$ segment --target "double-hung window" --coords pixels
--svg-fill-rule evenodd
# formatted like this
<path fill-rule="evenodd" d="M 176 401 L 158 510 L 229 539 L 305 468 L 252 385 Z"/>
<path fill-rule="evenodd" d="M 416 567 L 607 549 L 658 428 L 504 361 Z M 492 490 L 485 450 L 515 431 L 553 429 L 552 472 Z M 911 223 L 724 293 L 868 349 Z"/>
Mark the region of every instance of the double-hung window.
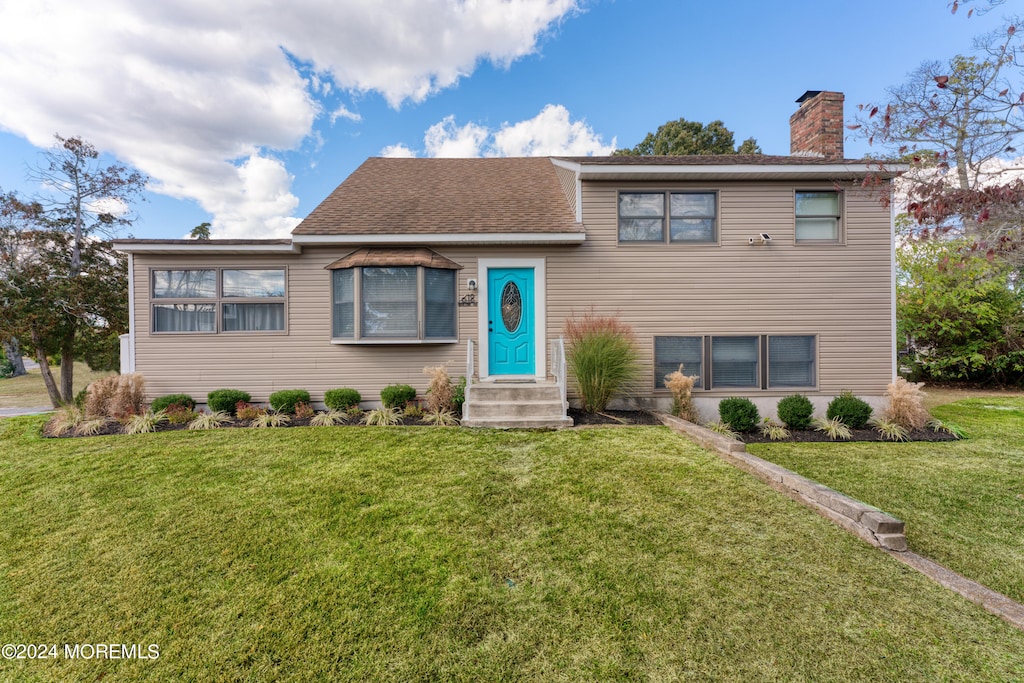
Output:
<path fill-rule="evenodd" d="M 159 333 L 278 332 L 285 331 L 285 269 L 244 269 L 209 268 L 205 269 L 156 269 L 151 271 L 152 319 L 152 332 Z"/>
<path fill-rule="evenodd" d="M 372 265 L 363 258 L 362 265 L 332 269 L 332 338 L 340 342 L 452 342 L 457 340 L 457 271 L 453 268 L 436 268 L 419 265 Z"/>
<path fill-rule="evenodd" d="M 820 243 L 837 243 L 841 241 L 841 192 L 835 191 L 814 190 L 816 191 L 797 191 L 795 195 L 795 236 L 797 242 Z"/>
<path fill-rule="evenodd" d="M 713 192 L 681 192 L 620 192 L 618 196 L 618 234 L 620 243 L 677 243 L 710 244 L 717 242 L 717 194 Z"/>

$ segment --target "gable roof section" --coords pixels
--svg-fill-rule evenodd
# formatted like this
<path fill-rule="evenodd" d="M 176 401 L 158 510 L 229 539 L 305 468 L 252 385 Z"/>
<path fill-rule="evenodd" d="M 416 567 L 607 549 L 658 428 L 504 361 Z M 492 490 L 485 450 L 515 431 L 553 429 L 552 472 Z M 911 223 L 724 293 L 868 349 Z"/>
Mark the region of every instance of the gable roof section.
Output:
<path fill-rule="evenodd" d="M 351 238 L 344 241 L 371 243 L 376 238 L 410 236 L 426 237 L 419 242 L 445 241 L 440 237 L 463 238 L 476 236 L 487 241 L 497 241 L 504 235 L 517 242 L 535 235 L 542 242 L 565 234 L 572 241 L 583 241 L 584 227 L 576 219 L 558 180 L 555 168 L 550 158 L 480 158 L 458 159 L 414 158 L 371 158 L 362 164 L 292 231 L 293 240 L 305 243 L 327 241 L 313 238 Z"/>

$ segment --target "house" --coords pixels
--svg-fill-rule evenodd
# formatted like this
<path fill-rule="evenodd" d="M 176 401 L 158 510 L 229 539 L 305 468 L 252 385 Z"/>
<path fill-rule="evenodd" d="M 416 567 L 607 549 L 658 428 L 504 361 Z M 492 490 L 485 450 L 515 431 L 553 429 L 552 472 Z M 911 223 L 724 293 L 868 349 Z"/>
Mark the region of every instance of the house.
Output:
<path fill-rule="evenodd" d="M 884 193 L 893 177 L 864 160 L 843 160 L 842 93 L 805 93 L 791 121 L 792 156 L 584 157 L 367 160 L 293 230 L 290 240 L 118 240 L 115 246 L 129 256 L 131 329 L 122 368 L 144 374 L 150 396 L 182 392 L 201 400 L 214 388 L 243 388 L 263 403 L 275 389 L 305 388 L 320 402 L 326 389 L 355 387 L 370 405 L 387 384 L 408 383 L 425 392 L 424 367 L 447 363 L 452 377 L 471 376 L 468 424 L 566 424 L 558 340 L 567 317 L 584 313 L 617 314 L 634 328 L 644 363 L 644 382 L 632 399 L 647 406 L 670 404 L 663 377 L 681 364 L 697 377 L 696 405 L 709 419 L 723 396 L 748 396 L 768 415 L 779 398 L 800 392 L 820 407 L 844 389 L 878 404 L 895 372 L 895 324 L 892 216 L 876 188 L 864 189 L 865 177 L 880 177 Z"/>

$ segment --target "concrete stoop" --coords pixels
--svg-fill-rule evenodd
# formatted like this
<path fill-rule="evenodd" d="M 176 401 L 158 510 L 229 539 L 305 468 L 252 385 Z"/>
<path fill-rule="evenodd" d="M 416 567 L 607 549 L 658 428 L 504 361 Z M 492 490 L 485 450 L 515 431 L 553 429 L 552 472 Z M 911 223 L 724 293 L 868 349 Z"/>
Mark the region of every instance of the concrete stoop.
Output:
<path fill-rule="evenodd" d="M 469 397 L 463 408 L 462 427 L 485 427 L 506 429 L 517 428 L 558 428 L 571 427 L 574 422 L 564 413 L 559 387 L 553 382 L 500 383 L 488 382 L 472 384 Z"/>

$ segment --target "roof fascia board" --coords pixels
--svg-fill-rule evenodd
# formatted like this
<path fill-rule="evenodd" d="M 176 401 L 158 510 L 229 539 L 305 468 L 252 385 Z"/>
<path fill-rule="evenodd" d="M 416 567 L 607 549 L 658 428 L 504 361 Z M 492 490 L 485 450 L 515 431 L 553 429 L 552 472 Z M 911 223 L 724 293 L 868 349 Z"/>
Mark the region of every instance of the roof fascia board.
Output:
<path fill-rule="evenodd" d="M 399 244 L 472 244 L 495 243 L 520 243 L 577 244 L 585 241 L 585 233 L 581 232 L 571 233 L 493 233 L 405 234 L 348 234 L 326 235 L 293 235 L 293 243 L 307 245 L 343 244 L 348 245 Z"/>
<path fill-rule="evenodd" d="M 260 244 L 250 245 L 228 244 L 205 244 L 199 241 L 190 244 L 153 242 L 143 243 L 119 242 L 115 240 L 112 244 L 116 250 L 125 253 L 225 253 L 236 253 L 240 252 L 270 254 L 290 254 L 301 253 L 301 246 L 293 242 L 289 244 Z"/>
<path fill-rule="evenodd" d="M 638 165 L 581 164 L 579 174 L 586 178 L 595 178 L 608 175 L 644 175 L 689 176 L 713 175 L 720 176 L 733 175 L 737 176 L 769 173 L 783 175 L 804 175 L 815 174 L 824 177 L 842 174 L 849 175 L 859 175 L 869 173 L 877 169 L 871 164 L 799 164 L 791 165 L 787 164 L 697 165 Z M 888 175 L 895 175 L 909 170 L 909 166 L 905 164 L 882 165 L 881 171 Z"/>

